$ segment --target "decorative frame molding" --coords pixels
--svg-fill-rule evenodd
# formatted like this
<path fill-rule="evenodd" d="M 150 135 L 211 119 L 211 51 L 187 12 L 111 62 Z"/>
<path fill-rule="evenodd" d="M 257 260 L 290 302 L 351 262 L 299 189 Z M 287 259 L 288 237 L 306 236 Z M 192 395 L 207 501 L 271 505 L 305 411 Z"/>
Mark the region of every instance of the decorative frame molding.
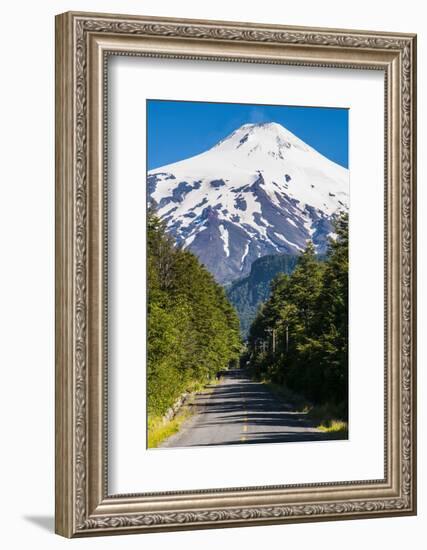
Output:
<path fill-rule="evenodd" d="M 287 27 L 241 23 L 171 19 L 69 12 L 56 17 L 56 410 L 56 532 L 67 537 L 187 529 L 416 514 L 416 428 L 415 421 L 416 302 L 415 133 L 416 103 L 416 36 L 408 34 Z M 106 60 L 109 55 L 133 55 L 237 62 L 287 64 L 324 67 L 368 68 L 385 72 L 386 252 L 386 410 L 385 479 L 378 480 L 286 486 L 108 496 L 106 475 L 106 293 L 105 276 L 106 162 Z"/>

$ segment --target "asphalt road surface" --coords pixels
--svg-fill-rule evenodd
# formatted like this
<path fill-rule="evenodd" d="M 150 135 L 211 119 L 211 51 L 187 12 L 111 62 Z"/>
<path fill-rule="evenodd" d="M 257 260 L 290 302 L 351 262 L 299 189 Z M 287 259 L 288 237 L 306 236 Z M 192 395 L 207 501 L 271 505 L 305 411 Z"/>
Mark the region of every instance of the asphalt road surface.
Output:
<path fill-rule="evenodd" d="M 198 394 L 192 406 L 195 414 L 182 424 L 180 431 L 163 442 L 160 447 L 179 447 L 225 445 L 247 443 L 274 443 L 302 441 L 314 441 L 331 439 L 330 434 L 324 433 L 315 428 L 304 413 L 295 411 L 277 398 L 261 383 L 252 381 L 243 370 L 231 370 L 225 374 L 220 384 L 212 387 L 210 392 Z"/>

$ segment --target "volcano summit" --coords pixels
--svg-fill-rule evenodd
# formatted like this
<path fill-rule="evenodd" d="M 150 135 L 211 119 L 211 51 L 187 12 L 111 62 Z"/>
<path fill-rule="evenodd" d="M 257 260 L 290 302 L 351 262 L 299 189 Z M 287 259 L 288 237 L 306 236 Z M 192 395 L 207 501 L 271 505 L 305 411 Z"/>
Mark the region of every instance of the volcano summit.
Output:
<path fill-rule="evenodd" d="M 167 229 L 179 245 L 192 251 L 221 284 L 225 284 L 248 274 L 254 261 L 263 256 L 274 254 L 299 254 L 304 250 L 307 240 L 312 240 L 319 255 L 326 251 L 328 237 L 333 237 L 333 219 L 340 211 L 349 211 L 349 173 L 347 169 L 331 161 L 279 124 L 271 122 L 259 124 L 245 124 L 205 152 L 187 159 L 149 171 L 147 175 L 148 200 L 167 225 Z"/>

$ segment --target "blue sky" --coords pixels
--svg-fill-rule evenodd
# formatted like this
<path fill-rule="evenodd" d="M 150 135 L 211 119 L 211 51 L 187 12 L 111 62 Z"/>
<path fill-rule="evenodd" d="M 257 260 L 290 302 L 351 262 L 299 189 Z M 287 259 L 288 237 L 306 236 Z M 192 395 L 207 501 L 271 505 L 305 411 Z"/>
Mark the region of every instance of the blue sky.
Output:
<path fill-rule="evenodd" d="M 335 108 L 280 106 L 181 101 L 147 100 L 147 162 L 149 170 L 190 157 L 203 152 L 210 148 L 237 128 L 246 123 L 269 122 L 279 123 L 331 160 L 347 168 L 348 164 L 348 110 Z"/>

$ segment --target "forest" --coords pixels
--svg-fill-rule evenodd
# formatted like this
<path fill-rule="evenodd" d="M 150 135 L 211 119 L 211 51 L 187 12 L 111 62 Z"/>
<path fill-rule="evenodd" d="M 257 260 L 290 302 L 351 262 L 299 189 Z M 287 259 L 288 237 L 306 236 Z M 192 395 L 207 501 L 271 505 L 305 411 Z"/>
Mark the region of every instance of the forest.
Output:
<path fill-rule="evenodd" d="M 194 254 L 174 244 L 172 237 L 167 234 L 165 224 L 159 220 L 154 211 L 149 209 L 147 222 L 148 334 L 147 405 L 149 419 L 160 419 L 184 392 L 198 391 L 214 380 L 218 372 L 240 364 L 249 371 L 253 379 L 269 383 L 299 396 L 312 408 L 326 408 L 334 418 L 347 422 L 348 412 L 348 215 L 342 215 L 335 221 L 335 238 L 331 240 L 327 256 L 317 257 L 313 244 L 309 242 L 304 252 L 293 260 L 293 270 L 288 273 L 281 272 L 272 280 L 269 298 L 259 306 L 257 316 L 250 327 L 246 346 L 241 341 L 239 319 L 236 311 L 227 298 L 224 288 L 218 284 Z"/>
<path fill-rule="evenodd" d="M 184 391 L 190 391 L 206 383 L 215 376 L 217 372 L 227 368 L 234 362 L 237 366 L 241 348 L 241 343 L 239 331 L 239 320 L 235 311 L 228 301 L 223 288 L 215 282 L 213 277 L 192 253 L 174 245 L 173 240 L 166 232 L 164 223 L 160 221 L 153 210 L 149 209 L 147 223 L 148 342 L 147 389 L 147 403 L 148 415 L 154 417 L 163 415 Z"/>
<path fill-rule="evenodd" d="M 252 263 L 250 273 L 247 277 L 237 279 L 227 286 L 226 293 L 229 300 L 236 310 L 240 320 L 240 326 L 242 338 L 246 340 L 252 323 L 256 316 L 260 304 L 266 301 L 270 294 L 272 280 L 280 273 L 290 274 L 295 267 L 298 257 L 297 255 L 283 254 L 261 256 Z"/>
<path fill-rule="evenodd" d="M 348 215 L 343 214 L 335 222 L 336 239 L 330 239 L 329 251 L 326 257 L 317 258 L 313 245 L 309 243 L 306 249 L 299 257 L 295 268 L 290 275 L 280 274 L 273 280 L 269 299 L 261 306 L 249 332 L 247 350 L 243 359 L 244 364 L 250 367 L 255 378 L 267 380 L 290 389 L 295 394 L 303 396 L 308 402 L 318 407 L 326 407 L 333 411 L 334 416 L 346 421 L 348 417 Z"/>

